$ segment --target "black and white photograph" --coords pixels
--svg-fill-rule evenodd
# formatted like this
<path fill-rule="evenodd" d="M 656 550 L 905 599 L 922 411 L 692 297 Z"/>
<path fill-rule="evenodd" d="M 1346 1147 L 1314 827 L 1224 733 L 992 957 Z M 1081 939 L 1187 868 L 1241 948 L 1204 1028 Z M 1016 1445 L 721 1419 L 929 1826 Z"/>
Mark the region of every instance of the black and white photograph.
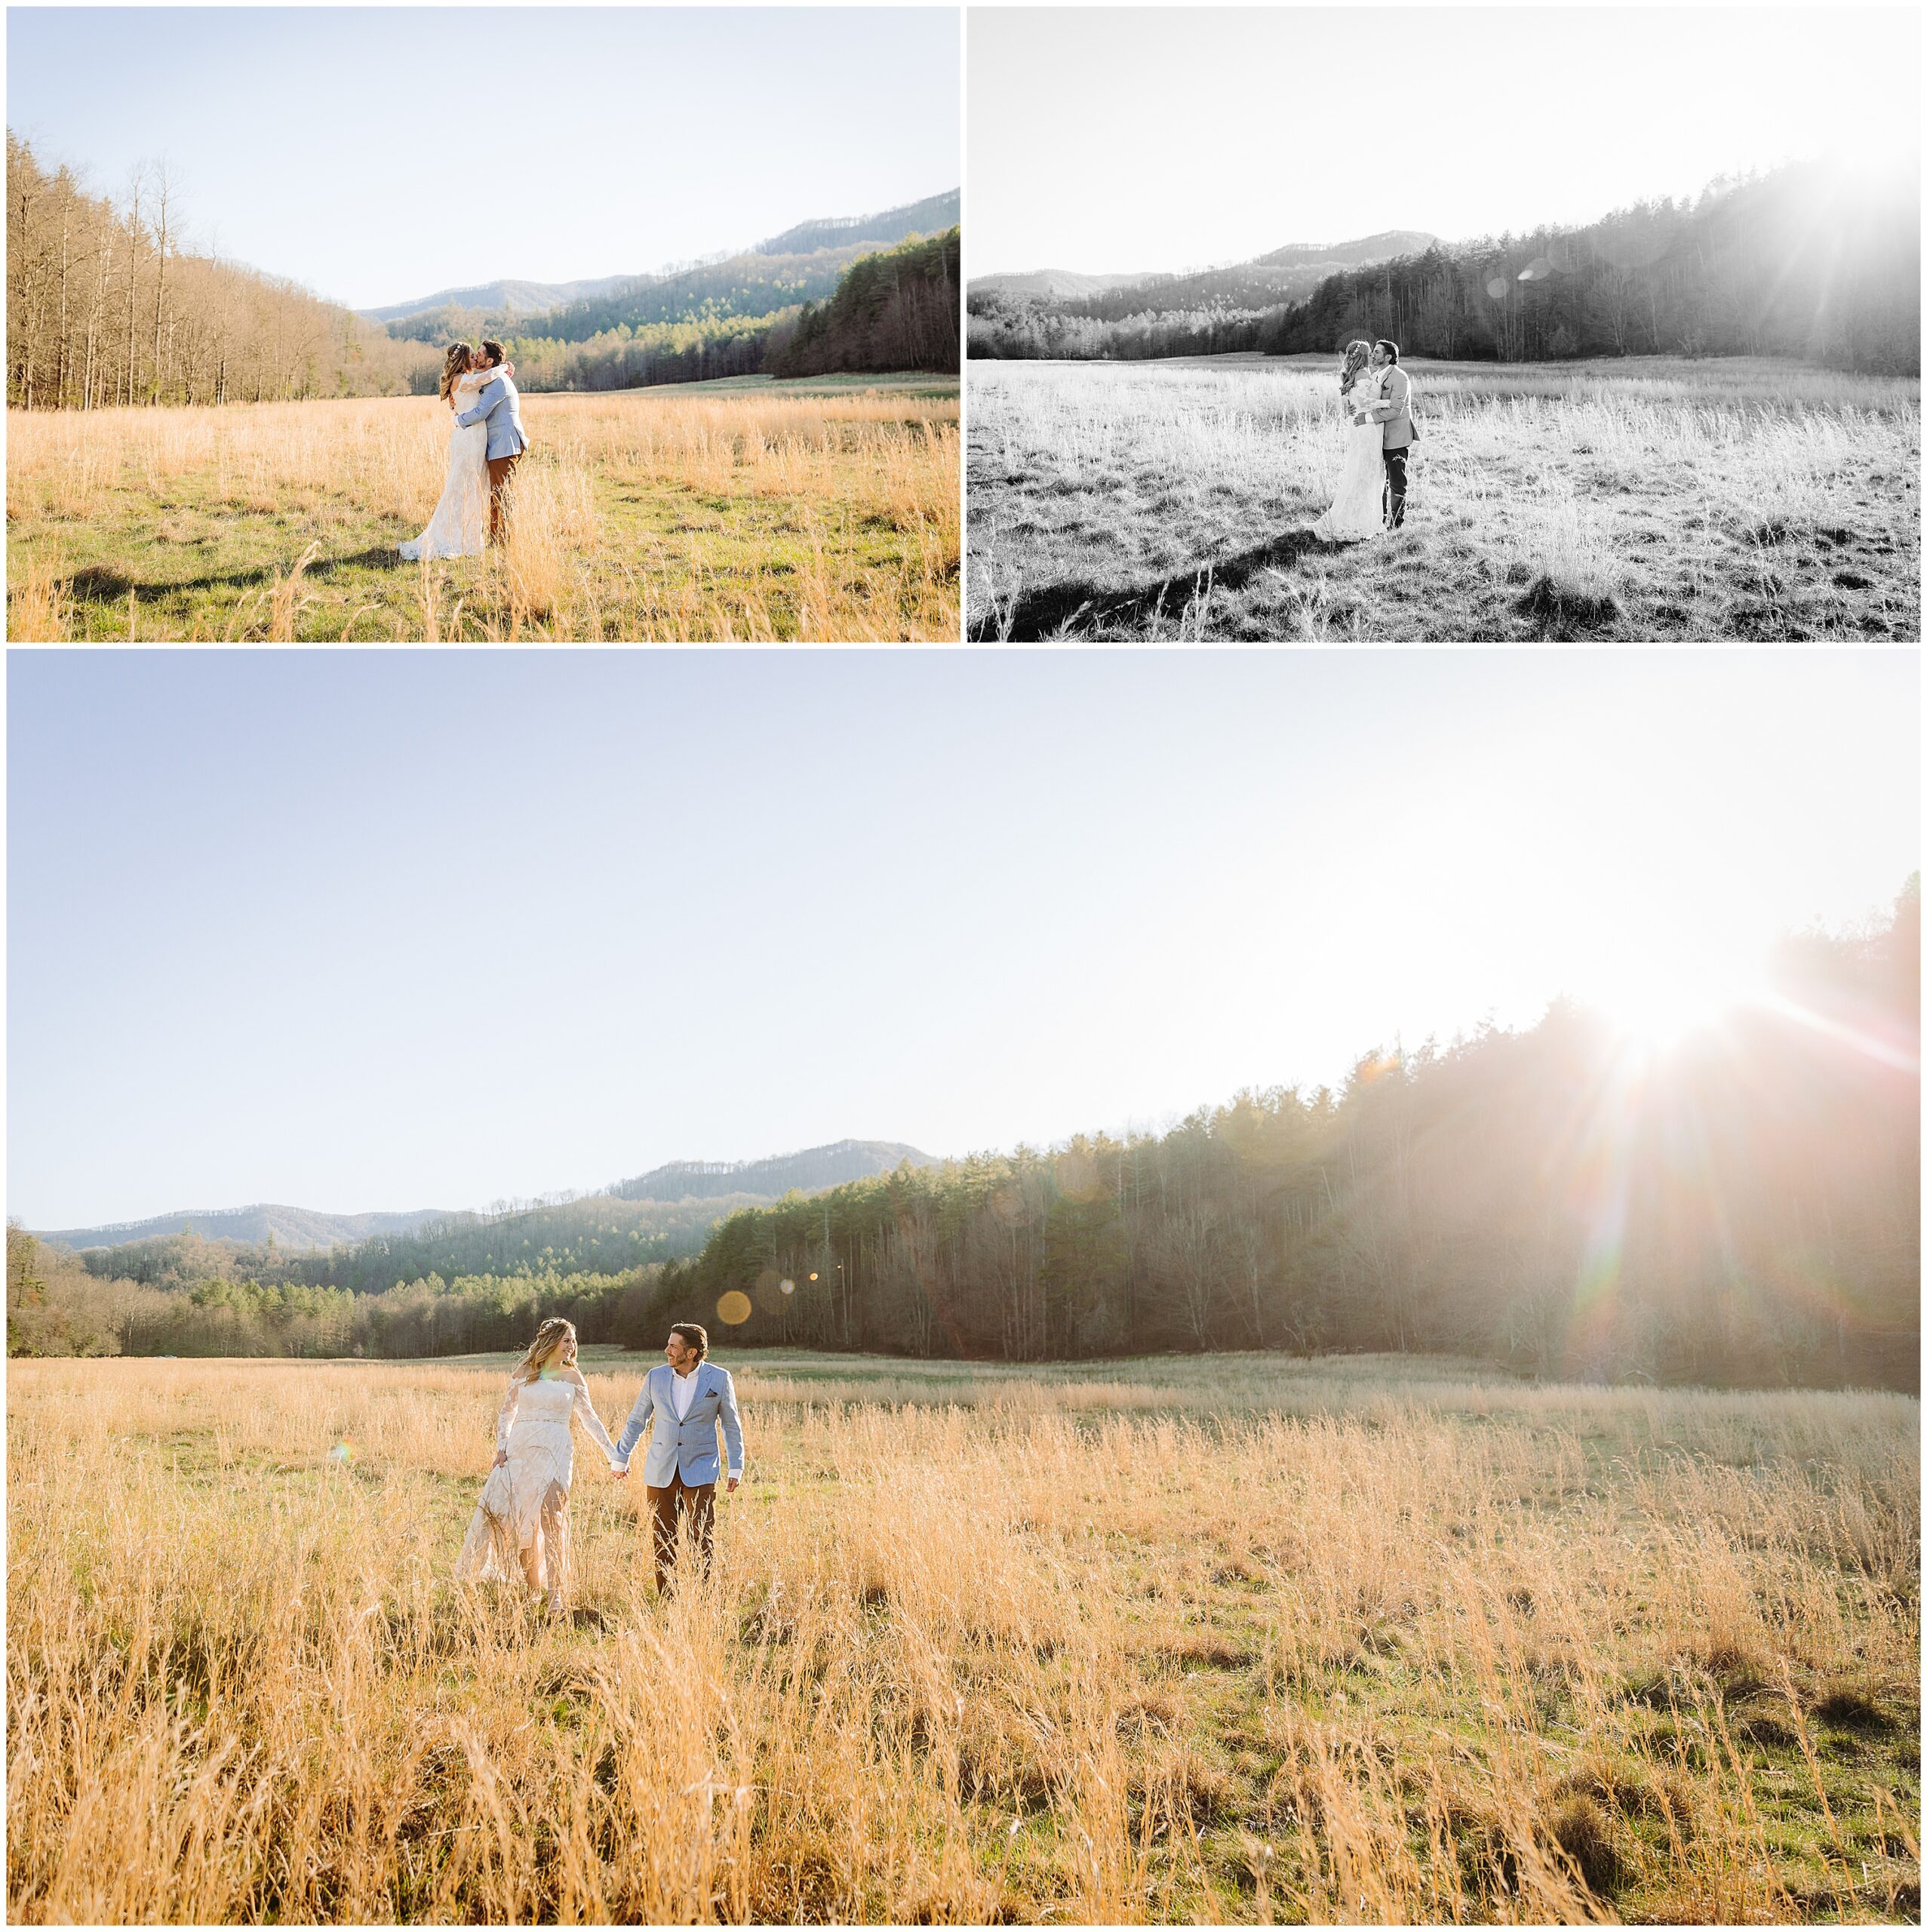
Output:
<path fill-rule="evenodd" d="M 1816 8 L 1007 8 L 974 10 L 969 43 L 968 631 L 975 639 L 1326 641 L 1907 641 L 1919 638 L 1920 57 L 1918 11 Z"/>

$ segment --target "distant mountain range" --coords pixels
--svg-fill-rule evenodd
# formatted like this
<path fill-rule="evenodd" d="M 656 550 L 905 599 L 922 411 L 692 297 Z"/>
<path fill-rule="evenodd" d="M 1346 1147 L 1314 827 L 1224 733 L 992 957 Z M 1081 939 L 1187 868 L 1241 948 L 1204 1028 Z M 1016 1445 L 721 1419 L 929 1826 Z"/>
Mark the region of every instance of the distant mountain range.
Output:
<path fill-rule="evenodd" d="M 191 1232 L 207 1239 L 262 1245 L 272 1238 L 279 1247 L 294 1251 L 355 1242 L 380 1235 L 407 1233 L 446 1216 L 446 1211 L 435 1209 L 338 1214 L 278 1204 L 260 1204 L 235 1209 L 187 1211 L 88 1228 L 33 1231 L 42 1239 L 78 1251 L 114 1247 Z"/>
<path fill-rule="evenodd" d="M 520 280 L 502 280 L 466 288 L 446 289 L 401 303 L 358 312 L 369 319 L 386 323 L 402 320 L 431 309 L 462 309 L 510 316 L 542 312 L 575 300 L 607 294 L 634 278 L 617 275 L 560 283 L 542 283 Z"/>
<path fill-rule="evenodd" d="M 1394 230 L 1342 242 L 1287 245 L 1240 263 L 1182 274 L 1089 276 L 1050 269 L 1016 275 L 991 275 L 971 281 L 971 297 L 1021 297 L 1105 320 L 1120 320 L 1128 315 L 1194 310 L 1201 308 L 1264 309 L 1306 299 L 1332 273 L 1422 252 L 1440 239 L 1427 231 Z"/>
<path fill-rule="evenodd" d="M 961 191 L 954 189 L 898 207 L 859 216 L 813 219 L 748 248 L 659 271 L 555 284 L 506 279 L 436 293 L 361 312 L 396 334 L 428 340 L 458 327 L 472 331 L 496 322 L 514 325 L 521 333 L 577 341 L 608 327 L 690 319 L 705 309 L 752 317 L 832 294 L 841 271 L 857 257 L 918 234 L 939 234 L 959 222 Z"/>
<path fill-rule="evenodd" d="M 190 1211 L 88 1228 L 32 1231 L 41 1238 L 78 1251 L 110 1248 L 192 1232 L 205 1240 L 263 1246 L 272 1238 L 278 1247 L 290 1253 L 349 1245 L 379 1236 L 413 1235 L 424 1228 L 469 1217 L 436 1209 L 338 1214 L 275 1204 L 262 1204 L 235 1209 Z M 775 1201 L 794 1189 L 811 1192 L 893 1169 L 906 1159 L 920 1168 L 939 1165 L 940 1161 L 903 1143 L 847 1140 L 794 1153 L 744 1163 L 675 1161 L 599 1191 L 602 1195 L 630 1201 L 672 1204 L 696 1200 Z"/>
<path fill-rule="evenodd" d="M 972 292 L 994 292 L 1037 297 L 1047 300 L 1074 300 L 1098 294 L 1119 287 L 1134 285 L 1154 279 L 1153 276 L 1139 272 L 1104 275 L 1087 275 L 1066 270 L 1046 269 L 1025 272 L 994 274 L 977 278 L 969 285 Z"/>

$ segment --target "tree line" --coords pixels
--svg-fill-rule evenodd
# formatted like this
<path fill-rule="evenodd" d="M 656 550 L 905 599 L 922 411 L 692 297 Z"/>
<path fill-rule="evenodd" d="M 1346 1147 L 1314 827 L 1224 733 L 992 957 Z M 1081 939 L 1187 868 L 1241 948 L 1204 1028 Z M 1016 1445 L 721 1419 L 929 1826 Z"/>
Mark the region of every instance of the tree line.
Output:
<path fill-rule="evenodd" d="M 1391 337 L 1408 354 L 1443 359 L 1536 361 L 1649 354 L 1785 355 L 1868 374 L 1918 374 L 1920 366 L 1920 205 L 1918 178 L 1901 175 L 1876 185 L 1823 162 L 1801 162 L 1759 176 L 1716 179 L 1694 201 L 1646 201 L 1581 228 L 1443 245 L 1327 276 L 1307 300 L 1259 309 L 1212 304 L 1118 314 L 1129 292 L 1059 303 L 986 291 L 970 296 L 968 349 L 973 357 L 1147 357 L 1199 353 L 1329 352 L 1347 339 Z"/>
<path fill-rule="evenodd" d="M 8 135 L 7 338 L 8 405 L 26 408 L 88 408 L 403 394 L 432 382 L 438 358 L 424 346 L 396 341 L 383 330 L 288 281 L 188 250 L 180 195 L 164 164 L 137 169 L 119 202 L 89 192 L 68 167 L 48 170 L 10 130 Z"/>
<path fill-rule="evenodd" d="M 8 1355 L 417 1358 L 522 1348 L 541 1321 L 556 1314 L 574 1321 L 583 1340 L 639 1348 L 660 1343 L 653 1322 L 660 1265 L 611 1274 L 550 1268 L 507 1275 L 416 1277 L 370 1292 L 222 1271 L 166 1284 L 88 1269 L 75 1257 L 10 1223 L 8 1231 L 7 1340 Z"/>
<path fill-rule="evenodd" d="M 726 315 L 706 315 L 686 321 L 619 326 L 578 342 L 513 331 L 500 338 L 514 363 L 518 388 L 530 391 L 599 392 L 760 374 L 765 370 L 772 331 L 785 316 L 745 318 Z M 465 339 L 479 341 L 484 331 L 478 328 Z"/>
<path fill-rule="evenodd" d="M 664 1268 L 661 1316 L 708 1320 L 724 1295 L 744 1296 L 751 1313 L 735 1339 L 837 1349 L 1031 1361 L 1169 1349 L 1416 1350 L 1469 1355 L 1538 1374 L 1723 1383 L 1917 1386 L 1919 1340 L 1919 886 L 1916 877 L 1889 918 L 1864 933 L 1790 939 L 1773 961 L 1777 998 L 1643 1064 L 1598 1014 L 1560 1002 L 1535 1027 L 1363 1058 L 1341 1090 L 1252 1091 L 1157 1137 L 1080 1137 L 1062 1149 L 985 1157 L 936 1171 L 911 1168 L 734 1215 L 718 1226 L 699 1259 Z"/>

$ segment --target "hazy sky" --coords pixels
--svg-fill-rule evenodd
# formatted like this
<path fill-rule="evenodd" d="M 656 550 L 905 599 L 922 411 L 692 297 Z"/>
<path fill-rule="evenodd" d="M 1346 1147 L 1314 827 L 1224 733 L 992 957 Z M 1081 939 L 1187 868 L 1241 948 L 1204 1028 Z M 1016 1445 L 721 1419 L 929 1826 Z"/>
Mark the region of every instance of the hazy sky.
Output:
<path fill-rule="evenodd" d="M 7 123 L 45 159 L 84 168 L 94 191 L 118 195 L 134 163 L 164 155 L 178 174 L 194 242 L 355 306 L 372 307 L 502 276 L 550 281 L 654 270 L 668 262 L 747 246 L 810 217 L 865 214 L 957 187 L 960 180 L 958 12 L 949 8 L 756 8 L 715 7 L 8 8 Z"/>
<path fill-rule="evenodd" d="M 1053 267 L 1091 272 L 1163 270 L 1245 259 L 1288 243 L 1346 240 L 1394 228 L 1428 229 L 1449 239 L 1590 220 L 1646 195 L 1695 194 L 1714 175 L 1833 146 L 1909 146 L 1919 140 L 1919 11 L 1669 7 L 1057 8 L 1022 6 L 975 8 L 969 20 L 969 275 Z"/>
<path fill-rule="evenodd" d="M 1536 1018 L 1556 991 L 1610 990 L 1646 960 L 1743 971 L 1778 929 L 1883 908 L 1919 861 L 1916 654 L 1797 653 L 11 653 L 8 669 L 8 1211 L 44 1227 L 275 1200 L 332 1211 L 481 1205 L 501 1196 L 603 1183 L 674 1158 L 748 1158 L 852 1136 L 905 1140 L 939 1155 L 1160 1121 L 1248 1084 L 1335 1080 L 1375 1044 Z"/>

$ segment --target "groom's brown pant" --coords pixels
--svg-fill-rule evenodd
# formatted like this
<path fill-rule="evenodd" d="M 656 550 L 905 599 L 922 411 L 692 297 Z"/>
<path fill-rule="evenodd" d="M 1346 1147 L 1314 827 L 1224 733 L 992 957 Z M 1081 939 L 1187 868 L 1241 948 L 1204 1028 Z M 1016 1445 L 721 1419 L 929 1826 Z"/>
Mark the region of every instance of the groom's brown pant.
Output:
<path fill-rule="evenodd" d="M 488 540 L 492 545 L 502 542 L 503 524 L 502 497 L 514 466 L 519 460 L 519 454 L 505 457 L 486 459 L 490 492 Z"/>
<path fill-rule="evenodd" d="M 703 1575 L 708 1574 L 712 1547 L 715 1484 L 686 1485 L 678 1471 L 667 1487 L 645 1486 L 646 1500 L 653 1519 L 656 1584 L 659 1595 L 667 1589 L 676 1561 L 678 1520 L 680 1514 L 687 1512 Z"/>

